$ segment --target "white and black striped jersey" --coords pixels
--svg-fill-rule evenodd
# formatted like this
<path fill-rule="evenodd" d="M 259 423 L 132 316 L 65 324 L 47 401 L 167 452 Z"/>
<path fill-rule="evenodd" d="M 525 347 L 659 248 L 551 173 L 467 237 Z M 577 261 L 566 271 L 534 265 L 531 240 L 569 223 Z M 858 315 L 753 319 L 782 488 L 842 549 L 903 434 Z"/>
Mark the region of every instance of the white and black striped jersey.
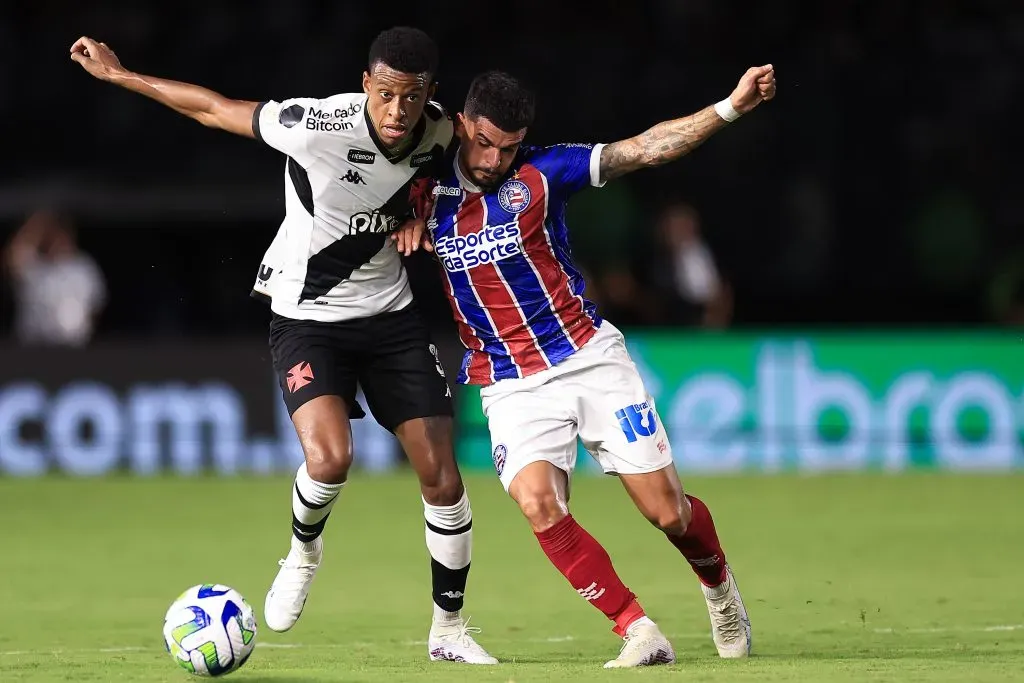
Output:
<path fill-rule="evenodd" d="M 412 302 L 412 295 L 400 255 L 389 236 L 412 211 L 410 197 L 415 181 L 429 177 L 442 160 L 453 136 L 453 122 L 441 106 L 430 101 L 413 132 L 413 140 L 396 156 L 385 150 L 368 116 L 365 94 L 339 94 L 324 99 L 300 98 L 260 103 L 253 116 L 253 129 L 256 137 L 288 156 L 285 172 L 286 215 L 260 266 L 252 294 L 270 299 L 273 312 L 289 318 L 332 322 L 360 318 L 403 308 Z"/>

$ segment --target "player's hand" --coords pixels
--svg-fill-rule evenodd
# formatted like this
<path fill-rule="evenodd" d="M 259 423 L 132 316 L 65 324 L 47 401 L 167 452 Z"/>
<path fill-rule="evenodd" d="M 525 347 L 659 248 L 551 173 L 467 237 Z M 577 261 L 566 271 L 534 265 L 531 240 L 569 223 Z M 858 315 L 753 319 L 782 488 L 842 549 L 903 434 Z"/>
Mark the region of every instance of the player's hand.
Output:
<path fill-rule="evenodd" d="M 776 95 L 776 85 L 773 65 L 769 64 L 757 67 L 752 67 L 745 72 L 730 97 L 731 104 L 735 110 L 741 114 L 746 114 L 758 106 L 761 102 L 770 100 Z"/>
<path fill-rule="evenodd" d="M 90 38 L 83 36 L 76 41 L 71 48 L 71 59 L 79 64 L 93 76 L 99 79 L 108 81 L 128 73 L 115 54 L 105 43 L 97 42 Z"/>
<path fill-rule="evenodd" d="M 396 231 L 391 235 L 391 239 L 396 242 L 396 246 L 400 254 L 408 256 L 413 252 L 418 250 L 421 246 L 425 251 L 432 252 L 433 246 L 427 235 L 425 222 L 420 218 L 408 220 Z"/>

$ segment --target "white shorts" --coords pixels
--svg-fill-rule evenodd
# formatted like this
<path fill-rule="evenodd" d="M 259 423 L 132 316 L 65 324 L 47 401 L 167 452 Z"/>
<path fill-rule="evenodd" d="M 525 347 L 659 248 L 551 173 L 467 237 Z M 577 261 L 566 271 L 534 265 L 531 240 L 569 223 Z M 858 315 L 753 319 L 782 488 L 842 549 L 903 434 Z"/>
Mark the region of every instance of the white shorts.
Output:
<path fill-rule="evenodd" d="M 671 447 L 652 399 L 627 351 L 621 332 L 604 320 L 598 331 L 580 350 L 556 366 L 523 378 L 502 380 L 481 390 L 482 408 L 487 419 L 491 437 L 494 466 L 506 491 L 519 471 L 531 462 L 548 461 L 571 476 L 576 464 L 576 436 L 607 474 L 639 474 L 660 470 L 673 462 Z"/>

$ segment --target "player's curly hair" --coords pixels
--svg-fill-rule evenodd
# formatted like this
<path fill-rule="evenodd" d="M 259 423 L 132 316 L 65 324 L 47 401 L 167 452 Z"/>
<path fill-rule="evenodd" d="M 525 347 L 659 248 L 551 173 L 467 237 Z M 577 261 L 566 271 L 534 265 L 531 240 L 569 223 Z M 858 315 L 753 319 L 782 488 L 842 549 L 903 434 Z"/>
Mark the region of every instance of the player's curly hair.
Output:
<path fill-rule="evenodd" d="M 385 30 L 378 35 L 370 46 L 368 61 L 369 71 L 373 71 L 377 64 L 381 63 L 399 72 L 410 74 L 428 73 L 432 76 L 436 74 L 439 64 L 439 52 L 436 44 L 426 33 L 419 29 L 405 26 L 399 26 Z"/>
<path fill-rule="evenodd" d="M 470 118 L 486 118 L 497 127 L 506 132 L 516 132 L 533 124 L 535 110 L 535 98 L 533 93 L 517 79 L 507 73 L 499 71 L 487 71 L 475 77 L 470 86 L 463 111 L 464 115 Z"/>

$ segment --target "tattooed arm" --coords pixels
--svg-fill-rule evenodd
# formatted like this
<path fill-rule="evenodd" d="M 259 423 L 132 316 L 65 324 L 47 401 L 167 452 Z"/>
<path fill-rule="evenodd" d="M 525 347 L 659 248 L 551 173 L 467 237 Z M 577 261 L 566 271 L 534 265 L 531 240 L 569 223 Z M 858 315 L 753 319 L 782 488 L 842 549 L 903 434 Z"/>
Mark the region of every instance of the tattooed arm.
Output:
<path fill-rule="evenodd" d="M 726 121 L 718 115 L 713 105 L 690 116 L 658 124 L 640 135 L 607 145 L 601 149 L 600 166 L 600 178 L 602 182 L 613 179 L 642 168 L 660 165 L 680 158 L 699 146 L 713 134 L 727 125 Z"/>
<path fill-rule="evenodd" d="M 661 165 L 681 158 L 697 147 L 729 122 L 718 113 L 716 106 L 709 106 L 690 116 L 661 123 L 634 137 L 607 145 L 600 150 L 600 182 L 605 182 L 641 168 Z M 752 110 L 762 102 L 773 98 L 776 90 L 773 65 L 749 68 L 730 96 L 726 109 L 732 108 L 730 120 Z"/>

